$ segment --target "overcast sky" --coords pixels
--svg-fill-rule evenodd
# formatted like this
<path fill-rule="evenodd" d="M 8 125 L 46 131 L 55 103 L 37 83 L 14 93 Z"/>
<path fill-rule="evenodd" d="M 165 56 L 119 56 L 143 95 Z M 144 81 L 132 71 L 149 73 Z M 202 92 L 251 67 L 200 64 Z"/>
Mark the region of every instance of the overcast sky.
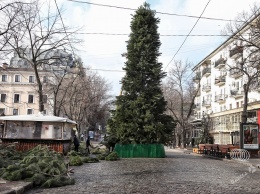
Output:
<path fill-rule="evenodd" d="M 135 11 L 131 9 L 136 9 L 143 4 L 144 0 L 74 0 L 78 2 L 74 2 L 67 0 L 57 0 L 58 6 L 63 8 L 63 19 L 68 26 L 75 27 L 84 27 L 80 32 L 87 33 L 124 34 L 130 34 L 130 22 Z M 126 51 L 126 42 L 128 39 L 128 35 L 108 35 L 84 34 L 79 36 L 84 40 L 82 50 L 79 54 L 86 66 L 90 66 L 92 70 L 96 72 L 106 79 L 111 85 L 111 95 L 119 95 L 120 91 L 120 86 L 119 82 L 124 75 L 123 69 L 125 59 L 120 55 Z M 200 16 L 206 6 L 206 8 L 202 16 L 203 17 L 232 20 L 243 11 L 249 11 L 251 6 L 256 2 L 260 3 L 260 0 L 210 0 L 172 0 L 148 0 L 151 9 L 159 12 L 192 16 Z M 216 36 L 188 37 L 181 49 L 177 52 L 184 40 L 186 36 L 161 36 L 160 39 L 162 44 L 160 50 L 162 54 L 158 61 L 163 62 L 163 70 L 167 71 L 171 67 L 173 60 L 189 61 L 195 65 L 198 63 L 220 45 L 226 38 Z M 156 17 L 160 18 L 160 22 L 158 31 L 162 35 L 188 35 L 194 25 L 197 21 L 197 18 L 162 14 L 157 13 Z M 220 35 L 227 21 L 200 19 L 190 35 Z M 129 9 L 124 9 L 81 3 L 79 2 L 86 2 L 127 8 L 131 8 Z"/>

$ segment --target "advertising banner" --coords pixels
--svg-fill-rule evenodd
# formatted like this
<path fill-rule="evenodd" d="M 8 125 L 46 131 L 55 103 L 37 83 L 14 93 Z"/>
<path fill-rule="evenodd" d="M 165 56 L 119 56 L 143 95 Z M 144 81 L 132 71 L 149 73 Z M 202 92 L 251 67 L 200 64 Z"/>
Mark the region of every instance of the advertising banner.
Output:
<path fill-rule="evenodd" d="M 244 144 L 243 148 L 246 149 L 258 149 L 259 147 L 259 143 L 257 142 L 259 142 L 258 138 L 259 138 L 258 134 L 259 132 L 259 128 L 258 124 L 243 124 L 242 128 L 243 130 L 243 142 L 244 140 L 243 144 Z"/>

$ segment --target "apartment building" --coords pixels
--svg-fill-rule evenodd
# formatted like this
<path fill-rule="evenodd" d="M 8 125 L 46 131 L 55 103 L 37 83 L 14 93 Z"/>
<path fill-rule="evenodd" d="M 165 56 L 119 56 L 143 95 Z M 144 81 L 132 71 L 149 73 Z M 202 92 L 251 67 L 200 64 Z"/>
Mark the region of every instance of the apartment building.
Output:
<path fill-rule="evenodd" d="M 35 74 L 31 66 L 24 60 L 18 57 L 18 56 L 15 52 L 14 55 L 10 60 L 10 64 L 5 63 L 4 62 L 0 68 L 0 110 L 0 114 L 9 115 L 17 115 L 38 114 L 39 110 L 39 98 L 38 94 L 37 89 L 38 88 L 36 79 Z M 68 54 L 63 51 L 57 50 L 46 53 L 42 58 L 56 58 L 51 56 L 58 56 L 59 58 L 56 62 L 55 59 L 48 60 L 49 64 L 44 64 L 38 68 L 38 71 L 40 79 L 43 84 L 43 90 L 44 94 L 43 98 L 44 104 L 44 113 L 50 116 L 53 112 L 53 94 L 49 88 L 50 85 L 55 85 L 56 80 L 58 76 L 62 76 L 69 73 L 67 72 L 73 72 L 77 71 L 73 67 L 73 62 L 71 58 L 66 56 L 70 54 Z M 69 61 L 61 61 L 69 59 Z"/>
<path fill-rule="evenodd" d="M 214 143 L 221 144 L 239 144 L 239 135 L 242 111 L 244 102 L 244 90 L 243 85 L 247 83 L 247 77 L 242 72 L 235 68 L 229 68 L 232 67 L 238 67 L 243 63 L 243 58 L 249 55 L 248 51 L 243 46 L 243 42 L 239 42 L 231 37 L 206 57 L 198 64 L 193 69 L 195 75 L 193 79 L 195 83 L 195 87 L 199 90 L 194 102 L 195 106 L 194 113 L 195 118 L 192 122 L 193 126 L 193 137 L 197 138 L 201 129 L 202 131 L 202 124 L 207 118 L 207 122 L 210 133 L 214 139 Z M 260 115 L 260 89 L 253 87 L 248 94 L 248 114 L 247 123 L 258 123 Z M 241 30 L 246 32 L 246 26 Z"/>
<path fill-rule="evenodd" d="M 34 73 L 32 68 L 16 67 L 11 67 L 5 63 L 0 68 L 0 100 L 1 101 L 0 106 L 0 114 L 9 115 L 16 115 L 37 114 L 39 111 L 38 96 L 37 89 L 37 85 Z M 46 94 L 44 95 L 45 111 L 43 111 L 47 114 L 51 113 L 51 106 L 49 105 L 50 101 L 48 103 L 48 95 Z M 46 83 L 47 77 L 46 79 L 47 73 L 46 71 L 40 71 L 40 76 L 43 83 Z"/>

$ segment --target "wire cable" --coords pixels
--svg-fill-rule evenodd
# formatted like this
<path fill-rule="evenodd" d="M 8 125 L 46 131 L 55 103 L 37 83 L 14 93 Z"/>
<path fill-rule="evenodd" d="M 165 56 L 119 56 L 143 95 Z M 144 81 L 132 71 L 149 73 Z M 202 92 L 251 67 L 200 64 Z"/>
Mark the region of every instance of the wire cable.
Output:
<path fill-rule="evenodd" d="M 68 33 L 81 34 L 85 35 L 83 34 L 90 35 L 100 35 L 117 36 L 126 36 L 130 34 L 122 33 L 111 33 L 95 32 L 67 32 Z M 196 34 L 192 35 L 188 35 L 191 36 L 195 36 L 193 37 L 200 36 L 212 36 L 216 37 L 229 36 L 231 35 L 227 35 L 215 34 L 217 35 L 211 34 L 213 35 L 209 34 Z M 171 37 L 171 36 L 176 37 L 188 36 L 184 34 L 160 34 L 160 36 Z M 58 33 L 61 34 L 66 32 L 58 32 L 57 32 L 58 35 Z"/>
<path fill-rule="evenodd" d="M 180 50 L 184 44 L 191 33 L 197 24 L 200 19 L 201 15 L 202 16 L 211 0 L 209 0 L 205 7 L 204 8 L 200 16 L 197 20 L 188 34 L 184 40 L 181 45 L 172 58 L 165 68 L 165 71 L 166 69 L 173 60 Z"/>
<path fill-rule="evenodd" d="M 233 20 L 221 19 L 217 18 L 203 17 L 199 16 L 201 17 L 196 16 L 180 14 L 170 13 L 168 13 L 156 11 L 156 13 L 164 15 L 169 15 L 183 17 L 195 18 L 211 20 L 223 21 L 227 22 L 227 21 L 229 22 Z M 107 7 L 112 8 L 122 9 L 127 10 L 135 11 L 138 9 L 123 7 L 110 5 L 94 3 L 89 2 L 85 1 L 75 0 L 66 0 L 68 1 L 78 3 L 87 4 L 91 5 Z"/>
<path fill-rule="evenodd" d="M 69 45 L 71 49 L 72 53 L 74 57 L 75 60 L 76 58 L 76 57 L 73 49 L 71 43 L 67 32 L 62 18 L 60 11 L 57 4 L 56 0 L 55 0 L 55 4 L 59 15 L 62 23 L 63 28 L 68 40 Z"/>

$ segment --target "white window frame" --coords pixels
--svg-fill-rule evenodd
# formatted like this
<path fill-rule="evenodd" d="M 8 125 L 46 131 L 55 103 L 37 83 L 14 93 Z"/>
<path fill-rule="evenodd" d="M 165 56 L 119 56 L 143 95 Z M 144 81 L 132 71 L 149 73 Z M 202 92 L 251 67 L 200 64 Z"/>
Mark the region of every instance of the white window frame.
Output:
<path fill-rule="evenodd" d="M 13 115 L 19 115 L 19 109 L 14 108 L 13 110 Z M 15 112 L 14 111 L 17 110 L 17 114 L 14 114 Z"/>
<path fill-rule="evenodd" d="M 21 75 L 15 75 L 14 78 L 14 82 L 17 82 L 15 83 L 21 82 Z M 16 79 L 17 78 L 19 79 Z"/>
<path fill-rule="evenodd" d="M 34 103 L 34 95 L 30 94 L 28 96 L 28 103 Z M 32 102 L 30 102 L 30 96 L 32 96 Z"/>
<path fill-rule="evenodd" d="M 27 115 L 30 115 L 32 115 L 34 111 L 33 109 L 29 109 L 27 109 Z M 32 112 L 29 114 L 29 110 Z"/>
<path fill-rule="evenodd" d="M 0 102 L 5 102 L 6 102 L 7 94 L 3 93 L 0 95 Z M 5 95 L 4 101 L 2 99 L 2 95 Z"/>
<path fill-rule="evenodd" d="M 44 94 L 43 97 L 43 103 L 47 103 L 48 101 L 48 96 Z M 46 102 L 45 99 L 45 95 L 46 97 Z"/>
<path fill-rule="evenodd" d="M 5 114 L 6 109 L 4 108 L 0 108 L 0 113 L 0 114 L 4 113 Z M 1 111 L 2 109 L 3 111 L 2 113 Z"/>
<path fill-rule="evenodd" d="M 35 83 L 35 76 L 29 76 L 28 81 L 29 79 L 29 83 Z"/>
<path fill-rule="evenodd" d="M 20 101 L 20 94 L 16 94 L 14 94 L 14 97 L 13 102 L 15 103 L 19 103 Z M 15 98 L 16 96 L 17 95 L 19 96 L 19 98 L 17 102 L 15 100 L 17 99 Z"/>
<path fill-rule="evenodd" d="M 7 82 L 8 80 L 8 75 L 5 74 L 1 76 L 1 82 Z M 5 78 L 5 79 L 2 78 L 6 77 Z"/>

